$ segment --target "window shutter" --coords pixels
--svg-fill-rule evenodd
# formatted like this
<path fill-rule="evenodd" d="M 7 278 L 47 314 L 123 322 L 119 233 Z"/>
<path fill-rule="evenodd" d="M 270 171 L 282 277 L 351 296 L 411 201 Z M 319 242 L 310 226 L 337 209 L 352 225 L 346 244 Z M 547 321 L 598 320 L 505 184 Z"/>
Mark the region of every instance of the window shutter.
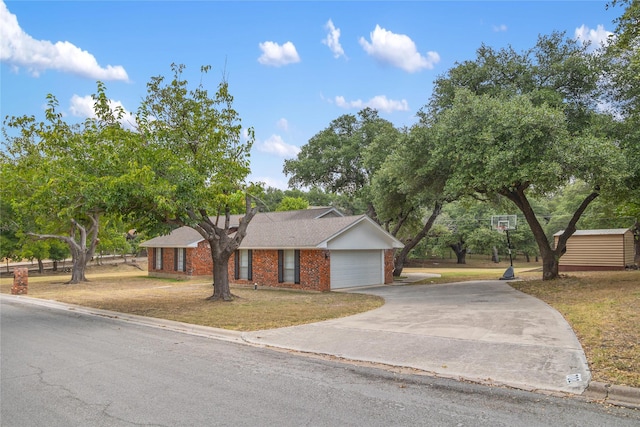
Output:
<path fill-rule="evenodd" d="M 240 277 L 240 252 L 241 251 L 237 250 L 234 253 L 234 277 L 237 281 Z"/>
<path fill-rule="evenodd" d="M 186 272 L 187 270 L 186 265 L 187 267 L 187 256 L 186 258 L 187 253 L 187 249 L 186 248 L 182 248 L 184 249 L 181 249 L 183 255 L 182 258 L 182 271 Z"/>
<path fill-rule="evenodd" d="M 178 271 L 178 253 L 179 249 L 178 248 L 174 248 L 174 271 Z"/>
<path fill-rule="evenodd" d="M 248 250 L 248 279 L 249 281 L 253 280 L 252 277 L 252 250 Z"/>
<path fill-rule="evenodd" d="M 282 250 L 278 250 L 278 282 L 280 283 L 284 282 L 284 251 Z"/>
<path fill-rule="evenodd" d="M 157 264 L 156 260 L 157 258 L 157 254 L 158 248 L 153 248 L 152 252 L 151 253 L 153 265 L 153 269 L 157 269 Z"/>
<path fill-rule="evenodd" d="M 300 284 L 300 251 L 295 249 L 294 254 L 294 283 L 299 284 Z"/>
<path fill-rule="evenodd" d="M 162 248 L 156 248 L 156 254 L 155 252 L 156 258 L 156 270 L 162 270 L 162 258 L 164 254 L 162 252 Z"/>

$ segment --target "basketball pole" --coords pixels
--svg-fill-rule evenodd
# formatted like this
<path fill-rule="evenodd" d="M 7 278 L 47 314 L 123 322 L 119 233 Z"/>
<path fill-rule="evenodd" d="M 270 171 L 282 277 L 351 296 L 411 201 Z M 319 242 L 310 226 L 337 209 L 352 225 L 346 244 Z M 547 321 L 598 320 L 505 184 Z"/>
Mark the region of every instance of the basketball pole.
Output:
<path fill-rule="evenodd" d="M 510 259 L 510 266 L 513 267 L 513 261 L 511 249 L 511 245 L 508 228 L 505 230 L 507 238 L 507 242 L 508 246 L 507 247 Z"/>

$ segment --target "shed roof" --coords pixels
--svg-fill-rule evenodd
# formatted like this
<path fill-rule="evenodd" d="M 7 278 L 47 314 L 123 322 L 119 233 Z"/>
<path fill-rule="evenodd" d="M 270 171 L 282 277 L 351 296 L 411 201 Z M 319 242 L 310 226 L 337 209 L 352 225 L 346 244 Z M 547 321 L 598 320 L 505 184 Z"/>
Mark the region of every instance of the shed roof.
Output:
<path fill-rule="evenodd" d="M 582 230 L 578 230 L 574 232 L 572 236 L 579 236 L 602 235 L 622 235 L 631 230 L 628 228 L 618 228 L 616 229 L 602 229 Z M 554 236 L 559 236 L 565 231 L 562 230 L 554 234 Z"/>

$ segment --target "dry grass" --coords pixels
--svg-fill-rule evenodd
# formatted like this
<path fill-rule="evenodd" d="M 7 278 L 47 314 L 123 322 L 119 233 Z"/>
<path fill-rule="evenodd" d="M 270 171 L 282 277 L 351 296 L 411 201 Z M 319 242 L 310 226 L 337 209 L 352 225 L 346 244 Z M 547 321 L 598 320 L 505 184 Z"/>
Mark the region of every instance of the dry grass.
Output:
<path fill-rule="evenodd" d="M 384 303 L 382 298 L 374 296 L 333 292 L 326 293 L 233 287 L 231 292 L 238 297 L 232 302 L 212 302 L 205 299 L 212 294 L 212 284 L 203 282 L 150 278 L 145 273 L 123 263 L 116 266 L 90 267 L 87 276 L 91 282 L 77 285 L 67 285 L 63 283 L 70 275 L 44 276 L 30 275 L 27 296 L 52 300 L 89 307 L 233 330 L 244 331 L 267 329 L 309 323 L 356 314 L 379 307 Z M 12 278 L 2 278 L 0 282 L 0 293 L 10 293 Z"/>
<path fill-rule="evenodd" d="M 554 281 L 535 280 L 510 283 L 513 287 L 546 302 L 563 314 L 578 336 L 588 359 L 594 380 L 612 384 L 640 387 L 640 271 L 622 271 L 618 272 L 590 272 L 572 273 Z"/>

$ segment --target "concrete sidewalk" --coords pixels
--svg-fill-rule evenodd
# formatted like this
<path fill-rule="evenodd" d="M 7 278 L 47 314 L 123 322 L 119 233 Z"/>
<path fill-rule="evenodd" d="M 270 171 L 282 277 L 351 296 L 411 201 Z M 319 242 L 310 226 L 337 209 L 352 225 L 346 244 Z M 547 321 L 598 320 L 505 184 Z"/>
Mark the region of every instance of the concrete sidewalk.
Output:
<path fill-rule="evenodd" d="M 375 310 L 349 317 L 300 326 L 245 333 L 242 338 L 250 343 L 395 366 L 414 368 L 441 376 L 489 384 L 505 385 L 527 390 L 581 394 L 590 382 L 590 373 L 584 353 L 572 329 L 558 312 L 542 301 L 515 290 L 501 280 L 436 285 L 384 286 L 348 290 L 354 292 L 378 295 L 386 299 L 385 305 Z"/>

